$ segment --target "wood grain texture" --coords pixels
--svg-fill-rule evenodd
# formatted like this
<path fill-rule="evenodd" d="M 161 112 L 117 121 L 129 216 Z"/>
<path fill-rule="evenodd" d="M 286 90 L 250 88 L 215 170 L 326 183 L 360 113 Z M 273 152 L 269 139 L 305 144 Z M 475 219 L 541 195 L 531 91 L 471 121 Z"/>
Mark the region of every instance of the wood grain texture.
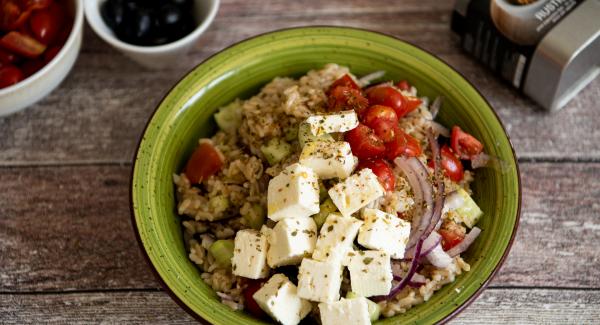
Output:
<path fill-rule="evenodd" d="M 466 76 L 492 104 L 506 125 L 520 158 L 531 159 L 600 160 L 600 131 L 595 126 L 600 123 L 600 115 L 596 113 L 595 99 L 600 95 L 600 80 L 596 80 L 589 86 L 562 111 L 555 114 L 548 114 L 541 111 L 529 100 L 522 97 L 461 52 L 456 39 L 449 28 L 450 14 L 452 2 L 424 1 L 403 1 L 394 6 L 387 1 L 307 1 L 295 2 L 279 1 L 224 1 L 217 19 L 192 52 L 182 57 L 169 68 L 158 71 L 149 71 L 128 60 L 94 35 L 90 28 L 86 29 L 84 45 L 78 61 L 71 74 L 56 91 L 39 103 L 22 112 L 0 119 L 0 165 L 24 165 L 78 163 L 130 162 L 145 123 L 162 97 L 181 76 L 199 62 L 225 47 L 248 37 L 276 29 L 308 25 L 340 25 L 364 28 L 387 33 L 411 42 L 439 56 Z"/>
<path fill-rule="evenodd" d="M 0 168 L 0 184 L 4 184 L 4 191 L 0 192 L 0 202 L 5 202 L 0 209 L 0 292 L 14 292 L 70 290 L 91 290 L 113 288 L 157 288 L 158 285 L 141 256 L 130 223 L 128 192 L 129 167 L 113 166 L 60 166 Z M 541 164 L 523 163 L 522 168 L 524 192 L 521 227 L 511 254 L 492 286 L 588 287 L 600 288 L 600 269 L 592 266 L 600 263 L 600 250 L 585 248 L 596 247 L 600 239 L 600 205 L 597 200 L 600 195 L 600 183 L 596 181 L 600 171 L 600 164 Z M 37 184 L 26 191 L 23 184 Z"/>
<path fill-rule="evenodd" d="M 37 324 L 39 319 L 43 319 L 45 324 L 78 324 L 101 323 L 112 324 L 116 323 L 139 324 L 192 324 L 196 322 L 163 292 L 104 292 L 96 293 L 45 294 L 27 295 L 0 295 L 0 318 L 3 324 Z M 535 289 L 530 290 L 518 289 L 488 289 L 471 305 L 450 323 L 455 324 L 596 324 L 600 313 L 597 307 L 600 303 L 600 291 L 583 291 Z"/>

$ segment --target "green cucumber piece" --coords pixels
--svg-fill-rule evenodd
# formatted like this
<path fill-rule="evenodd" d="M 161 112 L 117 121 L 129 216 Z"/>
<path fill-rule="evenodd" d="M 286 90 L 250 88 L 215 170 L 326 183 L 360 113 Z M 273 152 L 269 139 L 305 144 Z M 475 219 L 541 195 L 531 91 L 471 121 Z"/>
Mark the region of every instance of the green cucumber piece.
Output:
<path fill-rule="evenodd" d="M 291 142 L 297 139 L 298 137 L 298 131 L 299 127 L 297 126 L 293 126 L 286 128 L 284 131 L 284 138 L 287 142 Z"/>
<path fill-rule="evenodd" d="M 210 246 L 209 250 L 210 254 L 214 257 L 216 262 L 222 267 L 226 268 L 231 266 L 231 260 L 234 254 L 234 240 L 229 239 L 227 240 L 217 240 Z"/>
<path fill-rule="evenodd" d="M 367 298 L 366 301 L 367 299 L 368 310 L 371 322 L 373 322 L 379 319 L 381 310 L 379 305 L 376 303 Z M 359 295 L 351 291 L 347 292 L 346 297 L 347 299 L 351 299 L 360 297 Z"/>
<path fill-rule="evenodd" d="M 328 198 L 321 204 L 320 205 L 320 211 L 316 214 L 312 216 L 316 224 L 318 229 L 320 229 L 324 223 L 329 214 L 334 212 L 338 209 L 330 198 Z"/>
<path fill-rule="evenodd" d="M 248 213 L 242 217 L 246 220 L 246 224 L 253 229 L 258 230 L 260 230 L 263 225 L 265 224 L 266 212 L 264 208 L 259 204 L 253 204 L 251 208 L 252 209 L 251 213 Z"/>
<path fill-rule="evenodd" d="M 320 141 L 327 141 L 332 142 L 334 141 L 333 137 L 329 134 L 324 134 L 317 136 L 313 135 L 310 129 L 310 128 L 309 124 L 305 123 L 301 123 L 299 126 L 298 131 L 298 140 L 301 147 L 304 147 L 305 144 L 309 142 Z"/>
<path fill-rule="evenodd" d="M 220 129 L 226 132 L 231 133 L 235 133 L 241 125 L 242 121 L 242 109 L 240 100 L 236 100 L 231 103 L 225 106 L 220 108 L 218 112 L 214 114 L 214 118 L 216 122 Z"/>
<path fill-rule="evenodd" d="M 460 195 L 461 199 L 462 197 L 463 204 L 454 210 L 455 214 L 453 215 L 460 220 L 453 220 L 455 221 L 464 223 L 467 227 L 471 228 L 477 223 L 479 219 L 483 214 L 483 212 L 476 203 L 467 192 L 460 187 L 454 195 Z"/>
<path fill-rule="evenodd" d="M 265 145 L 261 146 L 261 151 L 271 166 L 275 165 L 290 155 L 292 151 L 292 148 L 290 144 L 281 139 L 273 138 Z"/>

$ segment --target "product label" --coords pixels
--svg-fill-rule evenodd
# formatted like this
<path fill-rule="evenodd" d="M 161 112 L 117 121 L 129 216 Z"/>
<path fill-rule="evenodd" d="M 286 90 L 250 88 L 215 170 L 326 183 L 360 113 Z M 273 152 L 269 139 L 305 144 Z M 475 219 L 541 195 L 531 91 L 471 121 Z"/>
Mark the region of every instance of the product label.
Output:
<path fill-rule="evenodd" d="M 468 1 L 466 16 L 455 11 L 452 18 L 452 28 L 461 35 L 461 44 L 464 50 L 469 53 L 515 87 L 521 89 L 530 58 L 542 37 L 563 18 L 584 0 L 461 0 Z"/>

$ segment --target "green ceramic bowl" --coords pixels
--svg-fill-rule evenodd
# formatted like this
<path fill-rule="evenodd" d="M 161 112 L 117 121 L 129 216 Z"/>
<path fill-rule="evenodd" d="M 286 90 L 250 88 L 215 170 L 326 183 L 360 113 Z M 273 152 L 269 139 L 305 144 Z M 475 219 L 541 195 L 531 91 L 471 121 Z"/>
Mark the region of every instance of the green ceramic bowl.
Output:
<path fill-rule="evenodd" d="M 490 106 L 469 82 L 458 73 L 436 57 L 410 44 L 382 34 L 350 28 L 328 27 L 309 27 L 277 31 L 249 39 L 224 50 L 199 65 L 183 78 L 164 98 L 150 120 L 139 144 L 132 176 L 131 197 L 134 227 L 144 253 L 164 287 L 179 304 L 198 319 L 215 324 L 257 324 L 262 323 L 242 312 L 235 312 L 219 302 L 215 293 L 201 280 L 199 271 L 188 258 L 184 246 L 180 222 L 176 209 L 172 174 L 180 170 L 200 137 L 210 136 L 216 130 L 212 115 L 217 108 L 237 98 L 247 98 L 276 76 L 298 76 L 331 62 L 349 66 L 353 73 L 360 76 L 378 70 L 385 70 L 387 79 L 406 79 L 416 86 L 420 94 L 434 98 L 440 95 L 446 97 L 438 119 L 445 125 L 459 125 L 484 143 L 487 152 L 501 158 L 509 167 L 505 174 L 488 169 L 479 170 L 474 185 L 475 199 L 486 214 L 477 225 L 484 230 L 480 237 L 464 256 L 472 269 L 433 295 L 429 301 L 411 309 L 407 313 L 381 321 L 382 324 L 431 323 L 447 320 L 464 308 L 477 296 L 498 269 L 506 256 L 516 231 L 519 217 L 521 190 L 517 163 L 511 144 L 501 123 Z"/>

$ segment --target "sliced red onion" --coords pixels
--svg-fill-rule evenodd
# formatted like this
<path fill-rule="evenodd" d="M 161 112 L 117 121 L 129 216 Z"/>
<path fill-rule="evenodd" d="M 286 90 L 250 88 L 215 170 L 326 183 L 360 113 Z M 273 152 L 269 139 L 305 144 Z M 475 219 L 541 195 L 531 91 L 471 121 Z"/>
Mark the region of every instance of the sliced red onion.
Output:
<path fill-rule="evenodd" d="M 427 133 L 430 146 L 434 163 L 434 177 L 436 185 L 437 193 L 432 211 L 430 223 L 423 235 L 428 236 L 434 229 L 437 225 L 441 219 L 445 198 L 445 184 L 443 180 L 442 172 L 441 167 L 441 157 L 440 152 L 439 145 L 436 138 L 430 128 Z"/>
<path fill-rule="evenodd" d="M 474 169 L 485 167 L 489 167 L 494 169 L 502 173 L 506 173 L 508 170 L 508 164 L 504 161 L 495 156 L 489 155 L 483 152 L 482 152 L 477 155 L 471 157 L 471 167 Z"/>
<path fill-rule="evenodd" d="M 412 229 L 407 246 L 407 250 L 414 250 L 416 243 L 421 237 L 428 227 L 431 220 L 433 201 L 433 189 L 428 179 L 429 173 L 426 167 L 416 157 L 407 158 L 403 157 L 399 157 L 394 160 L 396 165 L 405 175 L 413 191 L 416 209 L 412 223 Z"/>
<path fill-rule="evenodd" d="M 380 70 L 366 75 L 358 79 L 358 83 L 363 87 L 368 85 L 369 84 L 374 80 L 378 79 L 384 76 L 386 71 Z"/>
<path fill-rule="evenodd" d="M 439 244 L 434 247 L 434 248 L 430 253 L 426 255 L 427 260 L 433 265 L 438 268 L 445 268 L 452 263 L 452 258 L 445 252 L 443 250 L 440 244 Z"/>
<path fill-rule="evenodd" d="M 488 164 L 490 160 L 490 156 L 482 152 L 471 158 L 471 167 L 475 169 L 479 168 L 484 167 Z"/>
<path fill-rule="evenodd" d="M 416 273 L 412 276 L 411 280 L 412 282 L 416 282 L 425 283 L 427 279 L 422 275 L 418 273 Z"/>
<path fill-rule="evenodd" d="M 431 115 L 432 115 L 432 119 L 435 119 L 440 110 L 443 99 L 443 97 L 438 95 L 429 108 Z"/>
<path fill-rule="evenodd" d="M 443 136 L 447 138 L 451 137 L 450 136 L 450 130 L 444 126 L 437 122 L 432 120 L 431 122 L 430 120 L 431 127 L 434 134 Z"/>
<path fill-rule="evenodd" d="M 419 263 L 419 259 L 412 259 L 410 267 L 405 277 L 400 280 L 396 285 L 396 286 L 391 289 L 390 293 L 386 296 L 378 296 L 372 297 L 372 300 L 377 301 L 387 300 L 391 299 L 396 296 L 399 292 L 409 284 L 410 280 L 417 270 Z M 420 238 L 417 242 L 415 248 L 415 256 L 420 256 L 424 240 Z"/>
<path fill-rule="evenodd" d="M 481 233 L 481 229 L 477 227 L 473 227 L 471 230 L 459 244 L 450 249 L 446 252 L 449 256 L 454 257 L 466 251 L 479 235 Z"/>
<path fill-rule="evenodd" d="M 441 237 L 437 232 L 432 232 L 425 240 L 423 244 L 422 252 L 421 253 L 421 257 L 426 255 L 438 245 L 440 244 L 442 238 Z M 410 250 L 405 253 L 404 259 L 410 259 L 414 258 L 414 254 L 413 256 L 414 251 Z"/>

